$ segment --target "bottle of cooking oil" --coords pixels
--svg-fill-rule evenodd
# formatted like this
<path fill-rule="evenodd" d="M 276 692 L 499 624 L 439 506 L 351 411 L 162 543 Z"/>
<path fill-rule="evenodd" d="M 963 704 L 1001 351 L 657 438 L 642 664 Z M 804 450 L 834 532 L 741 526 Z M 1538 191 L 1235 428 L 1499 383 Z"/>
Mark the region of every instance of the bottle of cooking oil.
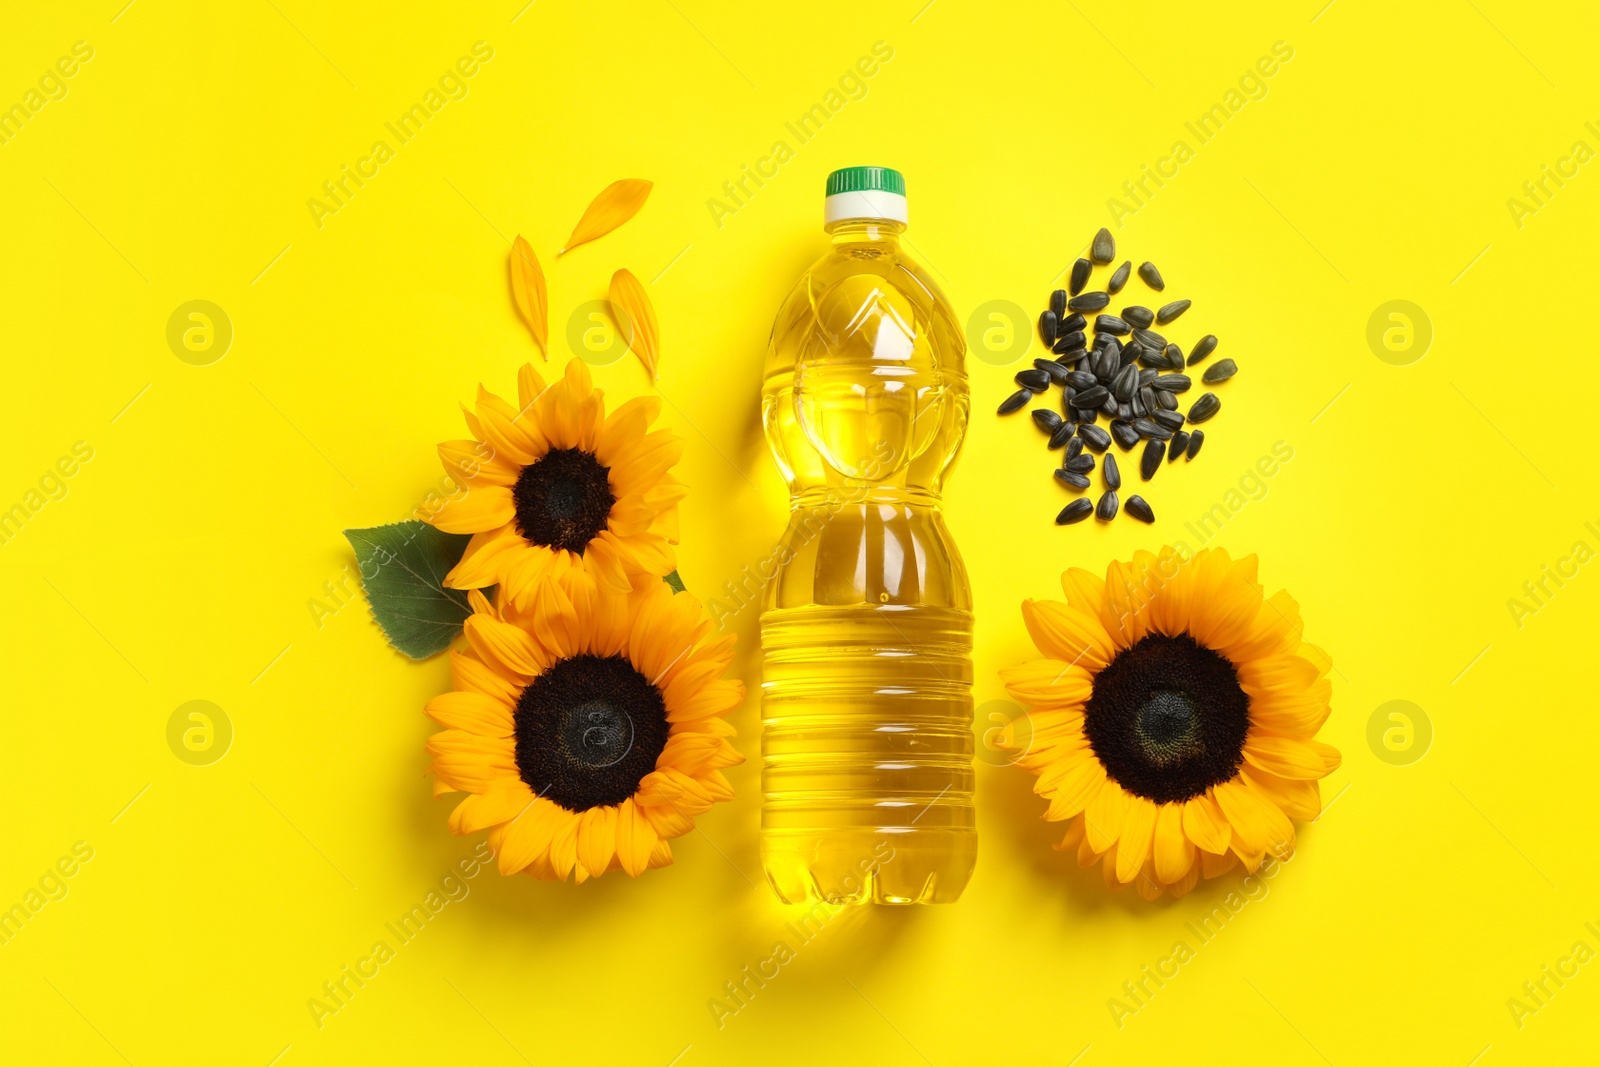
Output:
<path fill-rule="evenodd" d="M 965 569 L 941 515 L 942 482 L 957 456 L 969 416 L 964 337 L 940 288 L 901 248 L 908 208 L 902 175 L 884 167 L 853 167 L 828 177 L 824 224 L 832 247 L 804 274 L 782 307 L 773 328 L 764 382 L 763 421 L 767 439 L 790 490 L 791 514 L 760 620 L 764 653 L 762 859 L 770 882 L 784 902 L 953 903 L 970 878 L 976 855 L 972 771 L 971 604 Z"/>

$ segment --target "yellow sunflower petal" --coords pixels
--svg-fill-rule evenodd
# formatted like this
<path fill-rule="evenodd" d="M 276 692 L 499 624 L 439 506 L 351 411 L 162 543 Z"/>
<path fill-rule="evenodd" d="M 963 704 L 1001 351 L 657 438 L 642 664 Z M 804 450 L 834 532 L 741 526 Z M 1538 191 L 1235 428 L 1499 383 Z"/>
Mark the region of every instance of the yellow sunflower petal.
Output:
<path fill-rule="evenodd" d="M 475 589 L 497 584 L 515 554 L 526 550 L 527 545 L 512 523 L 497 528 L 473 533 L 460 560 L 447 575 L 443 583 L 446 588 L 461 589 Z"/>
<path fill-rule="evenodd" d="M 1325 773 L 1323 755 L 1310 743 L 1292 738 L 1251 731 L 1244 744 L 1243 755 L 1248 764 L 1284 778 L 1302 780 L 1321 778 Z"/>
<path fill-rule="evenodd" d="M 1321 814 L 1319 782 L 1312 780 L 1297 780 L 1284 778 L 1259 770 L 1245 768 L 1240 771 L 1241 776 L 1264 792 L 1292 819 L 1311 822 Z"/>
<path fill-rule="evenodd" d="M 481 485 L 441 504 L 427 520 L 433 526 L 448 533 L 465 534 L 494 530 L 505 526 L 513 520 L 515 512 L 511 489 L 505 486 Z"/>
<path fill-rule="evenodd" d="M 1105 852 L 1115 843 L 1122 830 L 1122 824 L 1130 797 L 1115 780 L 1107 777 L 1098 792 L 1085 811 L 1086 827 L 1086 838 L 1095 852 Z"/>
<path fill-rule="evenodd" d="M 1196 847 L 1187 835 L 1183 827 L 1185 803 L 1168 803 L 1160 806 L 1157 819 L 1153 844 L 1154 870 L 1157 878 L 1166 883 L 1176 883 L 1183 879 L 1195 865 Z"/>
<path fill-rule="evenodd" d="M 1075 817 L 1083 812 L 1098 794 L 1106 780 L 1104 768 L 1092 754 L 1085 750 L 1067 763 L 1067 769 L 1056 786 L 1045 816 L 1046 820 L 1057 821 Z"/>
<path fill-rule="evenodd" d="M 1118 837 L 1116 871 L 1118 880 L 1125 883 L 1133 881 L 1143 867 L 1150 855 L 1157 815 L 1157 806 L 1147 798 L 1129 794 L 1127 801 L 1121 831 Z"/>
<path fill-rule="evenodd" d="M 576 846 L 578 861 L 593 875 L 605 873 L 616 853 L 616 828 L 618 807 L 607 805 L 588 809 L 581 814 Z"/>
<path fill-rule="evenodd" d="M 1036 601 L 1029 599 L 1022 603 L 1022 612 L 1025 625 L 1037 648 L 1050 658 L 1080 665 L 1090 671 L 1097 671 L 1109 663 L 1117 649 L 1100 619 L 1085 614 L 1067 605 L 1050 601 Z"/>
<path fill-rule="evenodd" d="M 1292 844 L 1295 836 L 1292 824 L 1280 809 L 1261 791 L 1238 777 L 1215 786 L 1214 794 L 1235 836 L 1249 853 L 1278 852 Z"/>
<path fill-rule="evenodd" d="M 1059 660 L 1048 659 L 1032 661 L 1000 670 L 1000 676 L 1009 694 L 1020 703 L 1033 708 L 1068 708 L 1080 705 L 1088 698 L 1092 690 L 1091 676 L 1085 668 Z"/>
<path fill-rule="evenodd" d="M 635 804 L 632 798 L 627 798 L 619 808 L 616 830 L 616 851 L 623 869 L 632 877 L 638 877 L 647 868 L 651 852 L 659 839 L 653 824 Z"/>
<path fill-rule="evenodd" d="M 1212 793 L 1208 792 L 1185 801 L 1183 807 L 1183 829 L 1186 836 L 1205 852 L 1220 855 L 1227 851 L 1232 834 L 1226 820 Z"/>
<path fill-rule="evenodd" d="M 514 730 L 511 707 L 506 703 L 478 693 L 468 692 L 450 692 L 434 697 L 425 707 L 425 713 L 441 725 L 491 737 L 510 737 Z"/>

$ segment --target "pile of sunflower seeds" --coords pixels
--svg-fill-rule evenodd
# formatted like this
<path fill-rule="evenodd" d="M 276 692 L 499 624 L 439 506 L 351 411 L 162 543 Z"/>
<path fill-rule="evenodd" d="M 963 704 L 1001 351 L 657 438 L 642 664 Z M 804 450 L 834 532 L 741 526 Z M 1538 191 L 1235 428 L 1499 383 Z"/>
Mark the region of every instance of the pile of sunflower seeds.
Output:
<path fill-rule="evenodd" d="M 1055 290 L 1039 320 L 1039 336 L 1056 358 L 1041 358 L 1014 377 L 1019 389 L 999 405 L 998 415 L 1018 411 L 1055 384 L 1062 388 L 1060 411 L 1038 406 L 1030 414 L 1052 449 L 1065 449 L 1063 462 L 1053 477 L 1075 491 L 1089 490 L 1098 453 L 1104 490 L 1095 504 L 1083 496 L 1062 507 L 1055 521 L 1062 526 L 1094 516 L 1105 523 L 1117 516 L 1122 478 L 1115 456 L 1107 450 L 1114 441 L 1124 453 L 1145 441 L 1139 467 L 1141 479 L 1148 482 L 1165 461 L 1194 460 L 1206 437 L 1195 425 L 1211 419 L 1222 407 L 1218 395 L 1206 391 L 1182 413 L 1178 396 L 1192 389 L 1191 376 L 1180 372 L 1207 359 L 1218 347 L 1215 335 L 1204 335 L 1187 354 L 1151 327 L 1171 324 L 1192 306 L 1188 299 L 1172 301 L 1154 310 L 1138 304 L 1122 308 L 1120 314 L 1104 313 L 1112 298 L 1126 286 L 1132 270 L 1131 260 L 1123 262 L 1110 276 L 1104 291 L 1084 291 L 1095 265 L 1109 265 L 1115 257 L 1115 242 L 1109 230 L 1101 228 L 1092 240 L 1089 258 L 1078 258 L 1071 269 L 1069 290 Z M 1238 368 L 1233 359 L 1225 358 L 1207 367 L 1202 382 L 1215 385 L 1233 377 Z M 1154 523 L 1155 513 L 1141 496 L 1131 494 L 1120 509 L 1143 523 Z M 1141 281 L 1153 291 L 1164 292 L 1165 282 L 1156 266 L 1147 260 L 1136 269 Z M 1084 313 L 1097 313 L 1091 327 Z M 1104 414 L 1109 430 L 1097 424 Z"/>

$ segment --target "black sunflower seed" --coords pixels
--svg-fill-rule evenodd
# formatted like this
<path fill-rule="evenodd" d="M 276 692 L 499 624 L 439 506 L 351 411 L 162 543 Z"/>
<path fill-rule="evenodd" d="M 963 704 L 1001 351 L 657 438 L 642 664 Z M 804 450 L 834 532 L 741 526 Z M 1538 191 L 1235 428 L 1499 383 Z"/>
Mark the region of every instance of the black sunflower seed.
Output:
<path fill-rule="evenodd" d="M 1187 364 L 1192 366 L 1207 358 L 1216 349 L 1218 342 L 1217 336 L 1208 334 L 1203 337 L 1194 345 L 1187 359 Z"/>
<path fill-rule="evenodd" d="M 1197 423 L 1206 421 L 1217 413 L 1221 405 L 1220 399 L 1213 393 L 1208 392 L 1203 395 L 1191 406 L 1188 416 L 1190 422 Z"/>
<path fill-rule="evenodd" d="M 1191 432 L 1186 452 L 1186 459 L 1191 460 L 1195 458 L 1202 447 L 1205 435 L 1203 431 L 1197 429 Z"/>
<path fill-rule="evenodd" d="M 1149 481 L 1159 467 L 1162 458 L 1165 453 L 1165 448 L 1160 440 L 1150 439 L 1146 444 L 1141 460 L 1140 469 L 1142 480 Z"/>
<path fill-rule="evenodd" d="M 1064 469 L 1056 469 L 1053 473 L 1056 478 L 1063 483 L 1076 489 L 1087 489 L 1090 484 L 1090 479 L 1084 474 Z"/>
<path fill-rule="evenodd" d="M 1114 456 L 1108 453 L 1104 458 L 1101 465 L 1103 480 L 1106 488 L 1114 490 L 1120 488 L 1122 483 L 1119 469 Z"/>
<path fill-rule="evenodd" d="M 1102 227 L 1093 238 L 1090 255 L 1095 264 L 1109 264 L 1115 256 L 1115 240 L 1107 228 Z"/>
<path fill-rule="evenodd" d="M 1087 408 L 1097 408 L 1112 394 L 1103 386 L 1097 385 L 1076 394 L 1075 403 L 1078 407 Z"/>
<path fill-rule="evenodd" d="M 1095 452 L 1104 452 L 1111 443 L 1111 437 L 1106 430 L 1090 422 L 1080 422 L 1078 429 L 1078 435 L 1083 441 L 1087 448 Z"/>
<path fill-rule="evenodd" d="M 1063 461 L 1069 460 L 1082 453 L 1084 445 L 1083 438 L 1079 435 L 1074 437 L 1066 443 L 1066 448 Z"/>
<path fill-rule="evenodd" d="M 1086 474 L 1094 469 L 1095 461 L 1093 455 L 1079 454 L 1064 462 L 1061 469 L 1074 473 Z"/>
<path fill-rule="evenodd" d="M 1149 308 L 1137 305 L 1123 308 L 1121 314 L 1124 319 L 1138 329 L 1146 329 L 1154 322 L 1154 314 Z"/>
<path fill-rule="evenodd" d="M 1070 373 L 1069 369 L 1057 361 L 1043 358 L 1033 360 L 1034 367 L 1044 371 L 1055 384 L 1062 385 L 1066 384 L 1067 378 Z"/>
<path fill-rule="evenodd" d="M 1003 415 L 1013 413 L 1028 403 L 1034 393 L 1030 389 L 1023 388 L 1011 395 L 1002 402 L 997 409 L 997 414 Z"/>
<path fill-rule="evenodd" d="M 1185 415 L 1175 410 L 1158 410 L 1151 416 L 1153 421 L 1171 431 L 1175 432 L 1185 424 Z"/>
<path fill-rule="evenodd" d="M 1099 409 L 1104 414 L 1113 419 L 1118 417 L 1118 403 L 1115 399 L 1115 397 L 1108 394 L 1107 398 L 1100 404 Z"/>
<path fill-rule="evenodd" d="M 1075 312 L 1064 317 L 1058 316 L 1058 337 L 1074 331 L 1082 331 L 1086 326 L 1086 320 L 1082 314 Z"/>
<path fill-rule="evenodd" d="M 1178 393 L 1186 391 L 1191 387 L 1191 380 L 1186 374 L 1162 374 L 1152 382 L 1152 387 L 1157 390 Z"/>
<path fill-rule="evenodd" d="M 1096 423 L 1098 416 L 1098 409 L 1090 408 L 1080 408 L 1074 407 L 1073 412 L 1077 422 L 1082 426 L 1086 424 L 1092 426 Z"/>
<path fill-rule="evenodd" d="M 1164 281 L 1159 271 L 1151 261 L 1145 261 L 1138 268 L 1139 275 L 1150 288 L 1159 291 L 1164 290 L 1165 286 Z"/>
<path fill-rule="evenodd" d="M 1041 430 L 1047 433 L 1053 433 L 1063 422 L 1062 417 L 1055 412 L 1045 408 L 1037 408 L 1032 410 L 1031 415 L 1034 422 Z"/>
<path fill-rule="evenodd" d="M 1193 304 L 1191 300 L 1183 299 L 1166 304 L 1157 310 L 1156 319 L 1158 324 L 1166 324 L 1178 318 Z"/>
<path fill-rule="evenodd" d="M 1058 327 L 1055 344 L 1056 349 L 1063 352 L 1084 347 L 1085 343 L 1085 336 L 1081 329 L 1069 331 Z"/>
<path fill-rule="evenodd" d="M 1113 274 L 1109 280 L 1107 286 L 1108 293 L 1113 294 L 1120 292 L 1127 282 L 1132 266 L 1130 261 L 1125 261 Z"/>
<path fill-rule="evenodd" d="M 1234 360 L 1230 358 L 1224 358 L 1206 369 L 1202 377 L 1203 382 L 1210 384 L 1224 381 L 1235 375 L 1238 369 Z"/>
<path fill-rule="evenodd" d="M 1117 335 L 1126 335 L 1132 329 L 1130 325 L 1118 316 L 1107 314 L 1097 315 L 1094 325 L 1095 332 Z"/>
<path fill-rule="evenodd" d="M 1119 504 L 1117 493 L 1113 490 L 1107 490 L 1101 497 L 1095 508 L 1096 517 L 1101 521 L 1109 522 L 1115 517 Z"/>
<path fill-rule="evenodd" d="M 1179 401 L 1174 393 L 1165 391 L 1156 391 L 1156 408 L 1171 411 L 1176 411 L 1179 405 Z"/>
<path fill-rule="evenodd" d="M 1156 371 L 1167 369 L 1167 359 L 1163 351 L 1147 349 L 1141 346 L 1133 346 L 1131 350 L 1136 352 L 1138 360 L 1141 366 Z"/>
<path fill-rule="evenodd" d="M 1074 389 L 1088 389 L 1096 387 L 1099 383 L 1095 375 L 1089 371 L 1078 369 L 1069 371 L 1066 383 Z"/>
<path fill-rule="evenodd" d="M 1141 369 L 1140 374 L 1140 382 L 1141 388 L 1152 384 L 1155 378 L 1159 376 L 1159 372 L 1153 369 Z"/>
<path fill-rule="evenodd" d="M 1145 329 L 1135 329 L 1133 336 L 1136 341 L 1145 348 L 1159 351 L 1164 350 L 1168 342 L 1165 337 L 1158 333 Z"/>
<path fill-rule="evenodd" d="M 1115 378 L 1112 387 L 1114 394 L 1120 402 L 1129 402 L 1138 388 L 1138 381 L 1139 371 L 1136 366 L 1130 365 L 1121 369 Z"/>
<path fill-rule="evenodd" d="M 1057 316 L 1058 320 L 1065 316 L 1066 307 L 1066 303 L 1068 295 L 1064 289 L 1057 289 L 1052 292 L 1049 301 L 1050 309 Z"/>
<path fill-rule="evenodd" d="M 1019 372 L 1013 377 L 1017 384 L 1035 393 L 1044 391 L 1050 383 L 1050 376 L 1044 371 L 1033 367 Z"/>
<path fill-rule="evenodd" d="M 1057 361 L 1066 364 L 1076 363 L 1088 353 L 1081 343 L 1074 345 L 1068 342 L 1059 340 L 1052 348 L 1052 353 L 1057 357 Z"/>
<path fill-rule="evenodd" d="M 1140 439 L 1140 435 L 1131 424 L 1125 421 L 1118 420 L 1112 422 L 1110 427 L 1112 436 L 1120 447 L 1125 451 L 1132 448 Z"/>
<path fill-rule="evenodd" d="M 1167 367 L 1172 370 L 1183 370 L 1185 365 L 1184 358 L 1181 348 L 1175 343 L 1169 343 L 1164 351 Z"/>
<path fill-rule="evenodd" d="M 1074 440 L 1076 425 L 1070 421 L 1063 419 L 1051 434 L 1048 443 L 1050 449 L 1060 448 L 1070 440 Z"/>
<path fill-rule="evenodd" d="M 1130 412 L 1134 417 L 1141 417 L 1146 415 L 1153 409 L 1146 406 L 1145 400 L 1141 394 L 1136 392 L 1129 404 Z"/>
<path fill-rule="evenodd" d="M 1078 258 L 1071 269 L 1069 285 L 1071 295 L 1075 296 L 1082 291 L 1090 275 L 1092 265 L 1088 259 Z"/>
<path fill-rule="evenodd" d="M 1101 310 L 1109 304 L 1109 295 L 1104 292 L 1095 292 L 1082 293 L 1071 298 L 1068 303 L 1069 309 L 1080 312 Z"/>
<path fill-rule="evenodd" d="M 1038 322 L 1038 329 L 1041 340 L 1045 346 L 1049 347 L 1055 343 L 1057 330 L 1058 316 L 1053 310 L 1046 310 L 1040 314 Z"/>
<path fill-rule="evenodd" d="M 1094 510 L 1094 505 L 1086 498 L 1081 497 L 1068 503 L 1058 514 L 1055 521 L 1059 525 L 1073 524 L 1085 520 Z"/>
<path fill-rule="evenodd" d="M 1179 430 L 1172 439 L 1167 454 L 1168 463 L 1172 461 L 1185 451 L 1191 436 L 1189 432 Z"/>
<path fill-rule="evenodd" d="M 1137 520 L 1147 524 L 1153 523 L 1155 516 L 1149 504 L 1141 497 L 1133 494 L 1128 500 L 1125 506 L 1126 512 Z"/>
<path fill-rule="evenodd" d="M 1138 390 L 1137 397 L 1147 411 L 1155 411 L 1160 405 L 1157 398 L 1157 392 L 1149 385 L 1141 384 Z M 1152 373 L 1147 371 L 1140 371 L 1141 376 L 1146 373 Z"/>
<path fill-rule="evenodd" d="M 1131 426 L 1139 438 L 1154 438 L 1164 441 L 1170 439 L 1174 431 L 1161 424 L 1153 419 L 1146 418 L 1134 420 Z M 1160 412 L 1157 414 L 1172 414 L 1165 412 Z"/>

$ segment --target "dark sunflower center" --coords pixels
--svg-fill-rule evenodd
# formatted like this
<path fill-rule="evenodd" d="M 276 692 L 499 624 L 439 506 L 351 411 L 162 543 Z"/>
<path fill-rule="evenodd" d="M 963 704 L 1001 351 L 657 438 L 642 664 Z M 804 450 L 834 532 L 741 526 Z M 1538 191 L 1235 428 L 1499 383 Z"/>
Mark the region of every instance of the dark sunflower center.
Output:
<path fill-rule="evenodd" d="M 624 658 L 582 654 L 559 662 L 538 676 L 521 692 L 514 718 L 518 774 L 533 791 L 574 812 L 620 803 L 635 792 L 641 779 L 653 770 L 670 731 L 662 694 Z"/>
<path fill-rule="evenodd" d="M 519 530 L 528 541 L 582 554 L 586 545 L 605 527 L 614 499 L 608 480 L 609 470 L 590 452 L 569 448 L 552 450 L 522 469 L 513 491 L 516 519 Z"/>
<path fill-rule="evenodd" d="M 1180 801 L 1203 793 L 1211 786 L 1231 779 L 1239 769 L 1248 722 L 1248 699 L 1229 660 L 1187 636 L 1149 635 L 1122 651 L 1097 675 L 1085 712 L 1085 731 L 1091 746 L 1110 776 L 1128 791 L 1159 803 Z"/>

